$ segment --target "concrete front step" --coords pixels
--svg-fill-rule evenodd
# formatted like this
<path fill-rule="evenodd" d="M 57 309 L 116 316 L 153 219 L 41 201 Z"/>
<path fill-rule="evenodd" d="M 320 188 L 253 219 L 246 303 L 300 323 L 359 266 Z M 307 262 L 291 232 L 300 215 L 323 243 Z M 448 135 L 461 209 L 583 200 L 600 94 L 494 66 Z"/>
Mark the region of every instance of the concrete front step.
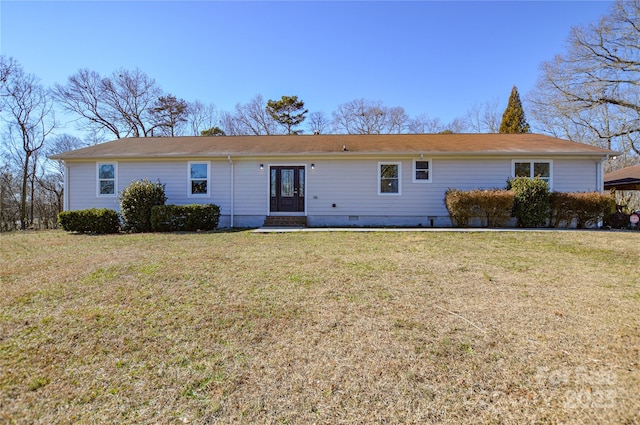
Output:
<path fill-rule="evenodd" d="M 263 225 L 265 227 L 306 227 L 307 221 L 305 216 L 267 216 Z"/>

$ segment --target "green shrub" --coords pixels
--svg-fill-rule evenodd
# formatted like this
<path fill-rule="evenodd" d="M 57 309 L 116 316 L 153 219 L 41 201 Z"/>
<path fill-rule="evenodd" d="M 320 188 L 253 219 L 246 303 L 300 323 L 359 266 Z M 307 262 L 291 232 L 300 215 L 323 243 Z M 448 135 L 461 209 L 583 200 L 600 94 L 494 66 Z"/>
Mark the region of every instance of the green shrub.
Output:
<path fill-rule="evenodd" d="M 154 206 L 151 211 L 151 220 L 152 230 L 160 232 L 181 231 L 214 230 L 218 224 L 220 213 L 219 206 L 212 204 L 203 205 L 195 204 L 181 206 L 171 205 Z"/>
<path fill-rule="evenodd" d="M 507 181 L 507 190 L 513 190 L 515 194 L 515 198 L 512 210 L 512 215 L 517 218 L 518 226 L 523 227 L 540 227 L 545 225 L 549 214 L 550 204 L 549 198 L 550 196 L 549 187 L 547 182 L 538 178 L 516 177 Z"/>
<path fill-rule="evenodd" d="M 561 192 L 555 192 L 550 195 L 551 212 L 550 217 L 550 224 L 555 227 L 562 225 L 569 227 L 574 220 L 577 228 L 584 228 L 589 225 L 595 224 L 601 219 L 608 218 L 615 209 L 615 199 L 611 194 L 607 194 L 596 192 L 573 192 L 569 193 Z"/>
<path fill-rule="evenodd" d="M 158 205 L 164 205 L 167 199 L 165 195 L 164 186 L 160 183 L 153 183 L 146 179 L 139 181 L 135 181 L 129 184 L 120 195 L 120 208 L 125 230 L 133 232 L 148 232 L 152 230 L 151 221 L 151 208 Z"/>
<path fill-rule="evenodd" d="M 480 218 L 482 226 L 497 227 L 502 227 L 506 225 L 511 216 L 511 212 L 514 201 L 514 192 L 498 189 L 462 191 L 455 189 L 449 189 L 445 194 L 445 203 L 453 224 L 460 227 L 467 227 L 472 218 Z"/>
<path fill-rule="evenodd" d="M 58 222 L 64 230 L 72 232 L 104 234 L 115 233 L 119 232 L 120 228 L 120 220 L 117 212 L 110 209 L 94 209 L 67 211 L 59 213 L 58 218 Z"/>

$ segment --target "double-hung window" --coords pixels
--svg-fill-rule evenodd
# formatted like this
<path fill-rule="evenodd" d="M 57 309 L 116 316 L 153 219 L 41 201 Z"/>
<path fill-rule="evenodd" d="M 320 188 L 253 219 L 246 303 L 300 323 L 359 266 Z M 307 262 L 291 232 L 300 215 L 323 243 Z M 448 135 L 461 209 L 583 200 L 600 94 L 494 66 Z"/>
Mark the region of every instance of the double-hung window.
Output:
<path fill-rule="evenodd" d="M 97 196 L 116 196 L 117 178 L 117 163 L 97 163 Z"/>
<path fill-rule="evenodd" d="M 419 159 L 421 160 L 414 160 L 414 169 L 413 182 L 422 182 L 427 183 L 431 182 L 431 176 L 432 172 L 431 161 L 429 160 Z"/>
<path fill-rule="evenodd" d="M 401 164 L 398 162 L 380 162 L 378 165 L 378 178 L 379 182 L 378 187 L 379 188 L 378 195 L 397 195 L 401 194 Z"/>
<path fill-rule="evenodd" d="M 538 178 L 547 182 L 550 188 L 552 184 L 552 161 L 524 160 L 513 160 L 513 177 L 519 177 Z"/>
<path fill-rule="evenodd" d="M 209 196 L 210 192 L 210 161 L 205 161 L 199 162 L 193 161 L 188 162 L 188 196 L 192 196 L 196 197 L 201 196 Z"/>

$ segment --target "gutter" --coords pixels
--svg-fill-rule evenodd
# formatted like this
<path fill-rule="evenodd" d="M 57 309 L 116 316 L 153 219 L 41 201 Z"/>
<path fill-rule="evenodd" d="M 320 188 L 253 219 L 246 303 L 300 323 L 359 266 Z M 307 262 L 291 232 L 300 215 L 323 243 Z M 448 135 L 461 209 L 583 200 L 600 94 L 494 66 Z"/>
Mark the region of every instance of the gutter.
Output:
<path fill-rule="evenodd" d="M 230 164 L 230 227 L 233 228 L 234 226 L 234 164 L 232 160 L 230 155 L 228 155 L 227 158 Z"/>

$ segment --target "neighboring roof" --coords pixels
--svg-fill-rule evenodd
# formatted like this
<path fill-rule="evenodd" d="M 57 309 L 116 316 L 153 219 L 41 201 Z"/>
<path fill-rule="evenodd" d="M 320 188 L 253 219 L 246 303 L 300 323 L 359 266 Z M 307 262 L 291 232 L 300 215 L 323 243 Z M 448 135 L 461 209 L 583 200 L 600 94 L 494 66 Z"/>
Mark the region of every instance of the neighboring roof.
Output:
<path fill-rule="evenodd" d="M 605 189 L 610 189 L 614 188 L 620 190 L 640 190 L 640 165 L 638 166 L 630 166 L 605 174 L 604 179 L 604 183 Z"/>
<path fill-rule="evenodd" d="M 419 134 L 367 135 L 333 135 L 230 136 L 212 136 L 166 137 L 121 139 L 51 156 L 51 158 L 68 160 L 79 159 L 122 158 L 163 158 L 263 156 L 277 156 L 371 154 L 478 155 L 487 155 L 596 156 L 615 155 L 615 152 L 588 145 L 537 134 Z"/>

